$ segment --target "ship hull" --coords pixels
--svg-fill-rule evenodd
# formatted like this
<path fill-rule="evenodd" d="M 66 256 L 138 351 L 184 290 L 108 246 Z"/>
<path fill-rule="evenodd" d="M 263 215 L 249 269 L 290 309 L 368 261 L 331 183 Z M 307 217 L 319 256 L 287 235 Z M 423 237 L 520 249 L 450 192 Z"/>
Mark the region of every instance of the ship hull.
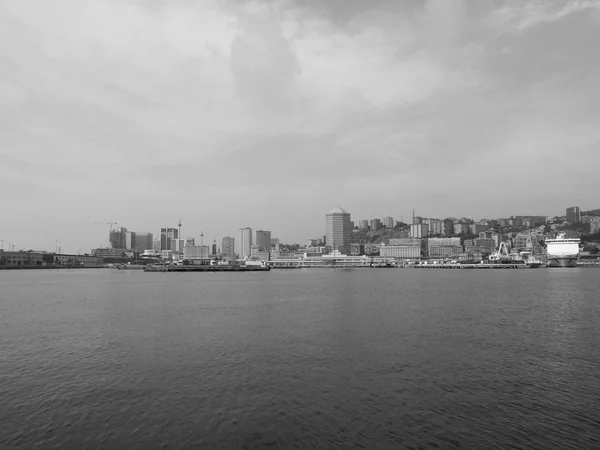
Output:
<path fill-rule="evenodd" d="M 572 268 L 577 267 L 578 255 L 553 256 L 549 255 L 548 260 L 547 266 L 557 268 Z"/>

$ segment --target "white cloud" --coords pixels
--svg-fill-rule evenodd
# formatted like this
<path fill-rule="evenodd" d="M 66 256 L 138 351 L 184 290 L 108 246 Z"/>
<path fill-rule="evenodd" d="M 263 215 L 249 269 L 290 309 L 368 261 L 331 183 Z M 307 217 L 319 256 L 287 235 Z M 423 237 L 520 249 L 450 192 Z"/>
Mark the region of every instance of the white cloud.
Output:
<path fill-rule="evenodd" d="M 525 2 L 517 0 L 506 3 L 508 4 L 494 11 L 490 18 L 490 23 L 494 23 L 500 29 L 505 32 L 510 31 L 518 34 L 523 32 L 538 25 L 552 23 L 577 12 L 588 11 L 597 13 L 600 9 L 600 1 L 596 0 L 573 0 L 565 2 L 559 1 L 534 0 Z"/>
<path fill-rule="evenodd" d="M 579 11 L 597 11 L 598 2 L 512 2 L 498 8 L 495 3 L 435 0 L 416 6 L 395 2 L 349 4 L 342 17 L 335 3 L 303 6 L 293 2 L 152 1 L 6 0 L 0 4 L 0 122 L 2 174 L 31 187 L 17 198 L 1 198 L 20 218 L 35 220 L 36 186 L 62 201 L 58 207 L 67 219 L 76 205 L 80 214 L 121 215 L 120 222 L 149 220 L 145 230 L 164 225 L 165 215 L 189 211 L 186 221 L 219 236 L 266 216 L 259 211 L 274 205 L 286 209 L 286 217 L 274 215 L 261 227 L 272 228 L 282 239 L 295 240 L 322 232 L 320 219 L 312 225 L 302 214 L 322 215 L 320 208 L 339 203 L 359 215 L 361 209 L 393 215 L 409 214 L 399 201 L 426 205 L 432 215 L 511 214 L 474 193 L 468 208 L 440 196 L 440 184 L 464 193 L 492 174 L 496 164 L 508 172 L 519 155 L 527 155 L 528 161 L 542 161 L 544 170 L 532 172 L 536 182 L 543 183 L 542 175 L 561 173 L 563 165 L 546 157 L 566 146 L 593 159 L 589 150 L 598 144 L 596 100 L 600 93 L 594 82 L 600 70 L 591 53 L 596 23 L 583 19 L 561 38 L 560 47 L 524 31 L 540 25 L 573 27 L 564 19 Z M 137 210 L 132 212 L 128 201 L 115 200 L 123 188 L 136 200 Z M 202 210 L 189 210 L 195 189 L 202 192 Z M 554 201 L 539 196 L 539 211 L 558 207 Z M 10 233 L 19 234 L 17 221 L 5 225 Z M 353 199 L 370 198 L 371 205 L 352 204 Z M 224 203 L 234 212 L 226 217 L 219 213 Z M 394 192 L 383 199 L 380 191 Z M 586 172 L 575 165 L 568 170 Z"/>

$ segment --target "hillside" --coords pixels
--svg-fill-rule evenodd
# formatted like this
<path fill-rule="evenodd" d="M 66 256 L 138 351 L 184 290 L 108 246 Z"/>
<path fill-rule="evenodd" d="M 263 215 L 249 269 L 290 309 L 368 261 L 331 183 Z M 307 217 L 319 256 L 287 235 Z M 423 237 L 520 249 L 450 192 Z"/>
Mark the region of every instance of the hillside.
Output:
<path fill-rule="evenodd" d="M 383 229 L 375 231 L 354 230 L 352 234 L 352 243 L 370 244 L 388 243 L 390 238 L 399 238 L 406 237 L 406 232 L 409 227 L 403 227 L 405 228 Z"/>

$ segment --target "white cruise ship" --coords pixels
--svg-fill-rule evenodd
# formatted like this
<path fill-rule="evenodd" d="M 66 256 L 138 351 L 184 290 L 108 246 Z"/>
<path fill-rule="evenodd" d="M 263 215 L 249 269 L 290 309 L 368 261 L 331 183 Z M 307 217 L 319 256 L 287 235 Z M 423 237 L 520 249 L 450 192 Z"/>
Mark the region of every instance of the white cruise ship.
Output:
<path fill-rule="evenodd" d="M 546 239 L 547 249 L 547 261 L 548 267 L 576 267 L 578 259 L 580 238 L 565 238 L 565 233 L 560 233 L 555 239 Z"/>

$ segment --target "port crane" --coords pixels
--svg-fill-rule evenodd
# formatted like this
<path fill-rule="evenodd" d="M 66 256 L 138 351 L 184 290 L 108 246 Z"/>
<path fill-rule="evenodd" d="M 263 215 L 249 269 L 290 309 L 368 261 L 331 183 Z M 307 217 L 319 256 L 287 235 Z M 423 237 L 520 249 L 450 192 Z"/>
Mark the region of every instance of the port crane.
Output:
<path fill-rule="evenodd" d="M 510 258 L 510 254 L 508 246 L 506 242 L 501 242 L 498 249 L 494 253 L 489 256 L 489 260 L 498 262 Z"/>

